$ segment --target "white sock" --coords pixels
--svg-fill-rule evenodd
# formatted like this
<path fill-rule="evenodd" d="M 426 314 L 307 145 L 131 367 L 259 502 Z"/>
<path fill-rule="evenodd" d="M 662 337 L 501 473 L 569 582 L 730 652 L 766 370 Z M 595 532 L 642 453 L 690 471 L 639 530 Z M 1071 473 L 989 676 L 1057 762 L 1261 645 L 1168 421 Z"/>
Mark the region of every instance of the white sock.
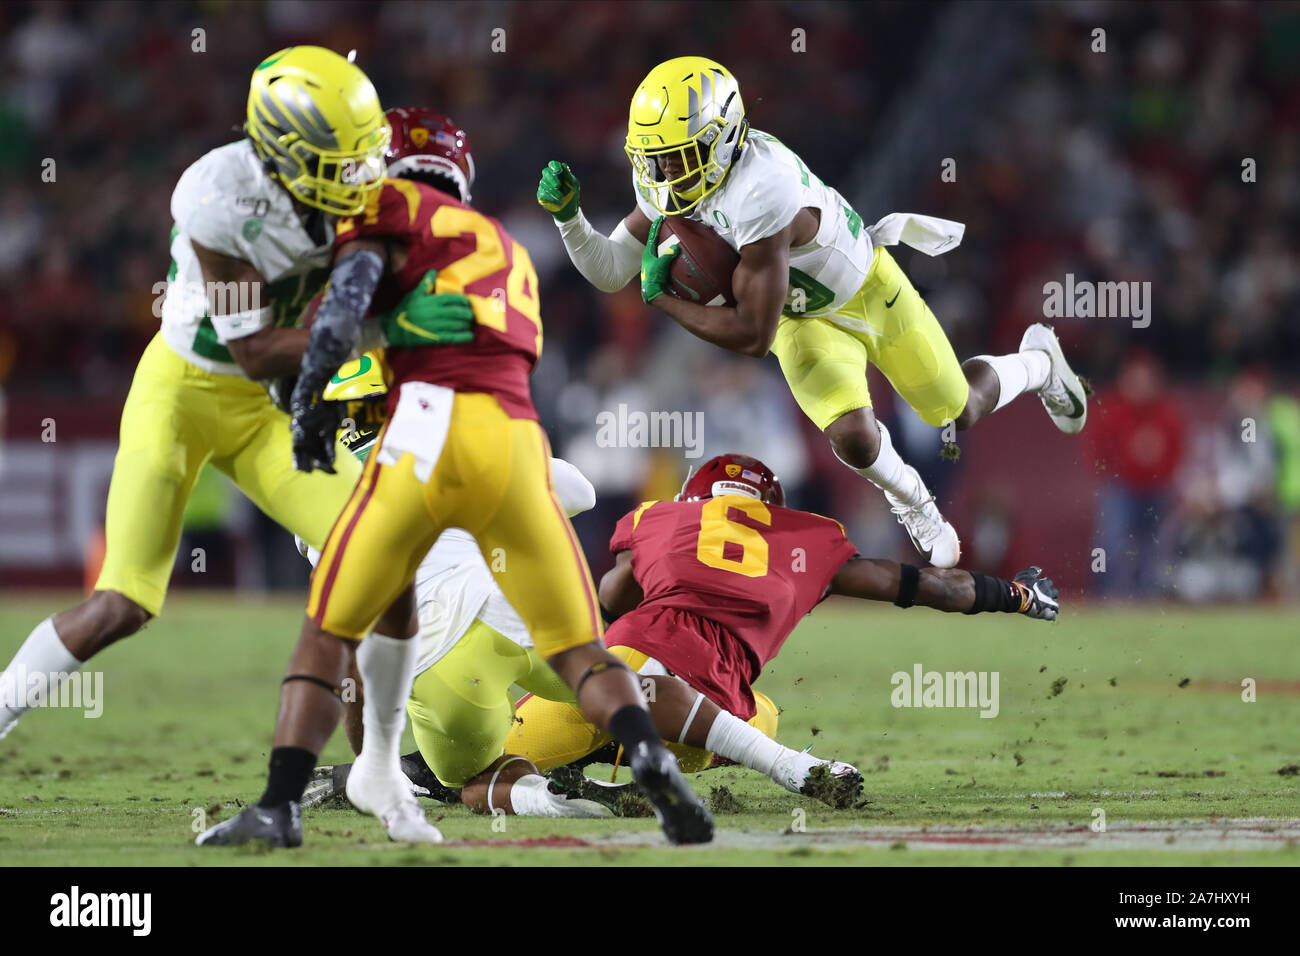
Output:
<path fill-rule="evenodd" d="M 419 643 L 417 638 L 402 640 L 371 632 L 357 651 L 358 666 L 364 686 L 363 723 L 364 734 L 362 751 L 356 763 L 364 762 L 377 771 L 400 773 L 400 742 L 406 719 L 406 704 L 411 691 Z"/>
<path fill-rule="evenodd" d="M 906 464 L 894 448 L 889 432 L 883 424 L 877 422 L 880 435 L 880 449 L 875 461 L 864 469 L 845 464 L 860 475 L 866 478 L 882 490 L 911 506 L 918 505 L 930 497 L 928 492 L 915 469 Z"/>
<path fill-rule="evenodd" d="M 762 733 L 758 729 L 728 712 L 722 711 L 717 716 L 708 732 L 705 748 L 737 763 L 770 776 L 780 759 L 787 754 L 795 753 Z"/>
<path fill-rule="evenodd" d="M 27 697 L 27 679 L 30 674 L 77 673 L 85 664 L 73 656 L 66 647 L 55 630 L 52 615 L 38 624 L 29 635 L 5 670 L 0 675 L 0 738 L 5 737 L 34 701 Z"/>
<path fill-rule="evenodd" d="M 999 410 L 1024 392 L 1036 392 L 1045 386 L 1050 378 L 1051 365 L 1049 355 L 1041 350 L 1029 349 L 1022 352 L 999 356 L 983 355 L 975 356 L 976 360 L 982 361 L 992 368 L 999 381 L 999 397 L 994 411 Z"/>

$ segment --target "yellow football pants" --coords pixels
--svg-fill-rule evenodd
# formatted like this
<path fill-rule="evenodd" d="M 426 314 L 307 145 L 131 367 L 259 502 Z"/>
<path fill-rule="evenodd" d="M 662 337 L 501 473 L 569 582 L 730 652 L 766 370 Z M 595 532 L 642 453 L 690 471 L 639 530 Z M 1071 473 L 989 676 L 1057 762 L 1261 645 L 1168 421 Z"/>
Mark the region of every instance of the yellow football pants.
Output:
<path fill-rule="evenodd" d="M 105 561 L 94 589 L 119 591 L 155 616 L 162 609 L 181 533 L 185 507 L 203 466 L 209 461 L 227 475 L 264 512 L 283 527 L 319 549 L 357 481 L 362 467 L 341 443 L 336 446 L 335 474 L 298 472 L 294 468 L 288 415 L 275 408 L 261 384 L 239 377 L 203 371 L 178 355 L 157 335 L 140 359 L 121 417 L 120 440 L 107 500 Z"/>
<path fill-rule="evenodd" d="M 929 424 L 937 427 L 956 419 L 964 408 L 970 391 L 967 380 L 941 325 L 884 246 L 876 246 L 871 271 L 858 293 L 835 314 L 818 317 L 781 316 L 772 350 L 778 358 L 789 387 L 802 410 L 822 431 L 846 412 L 872 405 L 865 371 L 868 361 L 881 370 L 901 397 Z"/>
<path fill-rule="evenodd" d="M 503 754 L 514 716 L 512 683 L 549 700 L 574 702 L 572 692 L 533 648 L 523 648 L 477 619 L 451 651 L 416 678 L 407 707 L 413 733 L 421 754 L 439 780 L 448 786 L 461 787 Z"/>
<path fill-rule="evenodd" d="M 575 705 L 535 696 L 526 700 L 519 706 L 505 742 L 505 752 L 525 757 L 543 771 L 578 760 L 608 743 L 612 737 L 587 721 Z M 714 759 L 711 752 L 671 741 L 664 741 L 676 757 L 683 772 L 694 773 L 707 769 Z M 748 722 L 774 740 L 778 724 L 777 709 L 770 699 L 758 691 L 753 690 L 758 713 Z M 609 648 L 611 654 L 621 659 L 635 672 L 645 665 L 648 656 L 625 645 Z"/>
<path fill-rule="evenodd" d="M 446 527 L 460 527 L 473 534 L 495 574 L 497 583 L 524 623 L 543 658 L 599 639 L 603 633 L 593 581 L 576 537 L 551 485 L 549 444 L 538 422 L 509 417 L 494 397 L 485 393 L 456 393 L 445 441 L 427 482 L 416 477 L 413 454 L 404 454 L 396 465 L 379 464 L 387 424 L 354 492 L 329 535 L 313 575 L 307 614 L 328 633 L 359 640 L 412 579 L 419 563 Z"/>

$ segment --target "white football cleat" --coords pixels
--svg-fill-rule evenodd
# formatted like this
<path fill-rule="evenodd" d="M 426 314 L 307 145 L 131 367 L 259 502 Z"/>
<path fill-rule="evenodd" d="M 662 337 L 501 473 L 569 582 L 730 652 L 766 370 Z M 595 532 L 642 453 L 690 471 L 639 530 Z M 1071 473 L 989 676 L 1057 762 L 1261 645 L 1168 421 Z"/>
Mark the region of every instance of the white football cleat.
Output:
<path fill-rule="evenodd" d="M 956 566 L 961 556 L 961 548 L 958 536 L 952 525 L 944 519 L 931 495 L 918 505 L 909 505 L 888 492 L 884 492 L 894 514 L 907 531 L 916 549 L 937 568 L 950 568 Z M 918 475 L 916 479 L 919 487 L 924 487 Z"/>
<path fill-rule="evenodd" d="M 443 842 L 443 836 L 437 828 L 427 822 L 425 815 L 412 793 L 412 783 L 399 771 L 391 775 L 360 772 L 360 768 L 354 766 L 353 771 L 348 775 L 345 788 L 348 799 L 358 809 L 379 818 L 392 841 L 435 844 Z"/>
<path fill-rule="evenodd" d="M 615 816 L 609 808 L 590 800 L 560 795 L 550 794 L 550 798 L 535 813 L 523 814 L 530 816 L 538 816 L 558 818 L 607 818 Z"/>
<path fill-rule="evenodd" d="M 864 778 L 857 768 L 845 762 L 819 759 L 807 752 L 791 752 L 780 759 L 769 775 L 772 779 L 792 793 L 811 796 L 837 808 L 843 808 L 851 805 L 861 792 Z"/>
<path fill-rule="evenodd" d="M 1045 352 L 1051 361 L 1048 382 L 1038 393 L 1047 412 L 1058 429 L 1067 434 L 1078 434 L 1085 426 L 1087 414 L 1087 394 L 1079 378 L 1071 369 L 1062 352 L 1058 338 L 1051 327 L 1041 323 L 1036 323 L 1027 327 L 1020 344 L 1019 351 L 1038 350 Z"/>

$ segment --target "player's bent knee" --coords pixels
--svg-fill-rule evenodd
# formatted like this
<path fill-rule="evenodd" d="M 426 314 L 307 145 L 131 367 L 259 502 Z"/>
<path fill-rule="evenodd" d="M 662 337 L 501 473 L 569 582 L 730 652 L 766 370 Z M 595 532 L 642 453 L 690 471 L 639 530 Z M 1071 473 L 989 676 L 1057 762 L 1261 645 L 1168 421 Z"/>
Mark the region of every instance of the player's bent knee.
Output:
<path fill-rule="evenodd" d="M 881 444 L 880 434 L 873 415 L 866 409 L 859 409 L 841 416 L 824 431 L 837 456 L 851 468 L 869 468 L 879 455 Z"/>
<path fill-rule="evenodd" d="M 151 619 L 152 614 L 135 601 L 116 591 L 104 590 L 94 592 L 83 606 L 92 615 L 100 649 L 137 632 Z"/>

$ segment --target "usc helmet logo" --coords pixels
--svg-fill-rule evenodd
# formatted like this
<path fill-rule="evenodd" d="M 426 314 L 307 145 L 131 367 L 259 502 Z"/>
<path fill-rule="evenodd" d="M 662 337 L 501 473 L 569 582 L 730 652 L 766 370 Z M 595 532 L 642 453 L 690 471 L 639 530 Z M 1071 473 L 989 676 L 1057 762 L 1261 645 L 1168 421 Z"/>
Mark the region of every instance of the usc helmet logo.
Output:
<path fill-rule="evenodd" d="M 729 478 L 735 478 L 739 476 L 742 470 L 742 466 L 734 463 L 725 465 L 725 471 Z"/>
<path fill-rule="evenodd" d="M 418 148 L 423 148 L 429 140 L 429 132 L 428 128 L 416 126 L 411 129 L 410 134 L 410 138 L 413 144 Z"/>

